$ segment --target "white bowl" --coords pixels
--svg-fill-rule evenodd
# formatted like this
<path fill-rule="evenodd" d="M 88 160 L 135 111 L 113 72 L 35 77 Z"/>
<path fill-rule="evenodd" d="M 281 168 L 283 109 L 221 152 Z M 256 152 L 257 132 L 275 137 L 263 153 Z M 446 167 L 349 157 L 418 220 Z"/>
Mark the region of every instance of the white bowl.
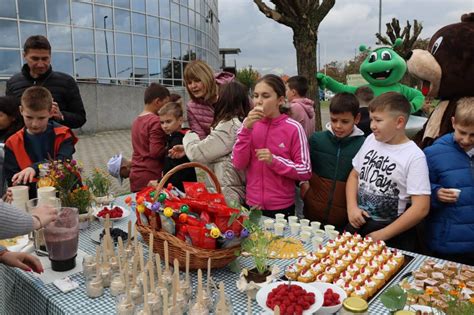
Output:
<path fill-rule="evenodd" d="M 326 307 L 323 306 L 314 314 L 319 315 L 333 314 L 335 313 L 342 307 L 342 303 L 347 297 L 347 295 L 345 291 L 337 285 L 328 283 L 320 282 L 309 283 L 320 291 L 324 299 L 324 294 L 329 287 L 331 289 L 336 293 L 340 295 L 340 303 L 337 305 Z"/>
<path fill-rule="evenodd" d="M 123 212 L 121 217 L 115 218 L 110 218 L 110 221 L 115 221 L 120 220 L 129 216 L 131 212 L 127 209 L 123 207 L 115 205 L 111 208 L 118 207 L 121 208 Z M 101 207 L 93 207 L 93 211 L 92 215 L 101 221 L 104 221 L 105 219 L 104 217 L 100 217 L 99 218 L 98 213 L 106 207 L 110 208 L 111 207 L 105 206 Z"/>

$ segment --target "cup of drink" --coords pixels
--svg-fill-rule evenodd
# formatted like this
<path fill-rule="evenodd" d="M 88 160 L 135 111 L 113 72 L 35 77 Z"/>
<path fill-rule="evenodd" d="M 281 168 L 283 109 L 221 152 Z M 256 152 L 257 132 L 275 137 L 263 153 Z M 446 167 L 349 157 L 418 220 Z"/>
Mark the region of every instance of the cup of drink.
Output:
<path fill-rule="evenodd" d="M 310 220 L 306 219 L 301 219 L 300 222 L 301 226 L 309 226 Z"/>
<path fill-rule="evenodd" d="M 319 247 L 323 242 L 323 238 L 319 236 L 315 236 L 311 239 L 313 250 L 317 250 Z"/>
<path fill-rule="evenodd" d="M 280 213 L 276 213 L 278 214 L 275 214 L 275 218 L 277 221 L 281 219 L 285 219 L 285 215 Z"/>
<path fill-rule="evenodd" d="M 325 225 L 324 228 L 325 232 L 328 233 L 328 231 L 333 231 L 335 230 L 335 226 L 333 225 Z"/>
<path fill-rule="evenodd" d="M 13 197 L 12 205 L 23 210 L 27 210 L 26 207 L 26 203 L 28 202 L 29 198 L 29 186 L 23 185 L 18 185 L 20 186 L 15 186 L 9 187 L 12 193 L 12 199 Z"/>
<path fill-rule="evenodd" d="M 305 231 L 303 231 L 300 235 L 302 241 L 306 243 L 307 242 L 310 240 L 311 236 L 311 232 Z"/>
<path fill-rule="evenodd" d="M 284 225 L 285 227 L 287 224 L 287 220 L 283 218 L 280 218 L 275 221 L 278 223 L 280 223 Z"/>
<path fill-rule="evenodd" d="M 264 226 L 265 230 L 267 230 L 268 231 L 273 229 L 274 225 L 274 220 L 272 219 L 265 219 L 264 222 Z"/>
<path fill-rule="evenodd" d="M 299 232 L 300 227 L 300 223 L 292 223 L 288 226 L 290 226 L 290 233 L 294 235 L 297 235 Z"/>
<path fill-rule="evenodd" d="M 37 190 L 38 199 L 42 200 L 46 200 L 52 198 L 56 198 L 56 188 L 51 186 L 47 186 L 43 187 L 39 187 Z"/>
<path fill-rule="evenodd" d="M 450 191 L 456 194 L 456 199 L 458 199 L 461 192 L 461 190 L 456 188 L 449 188 Z"/>
<path fill-rule="evenodd" d="M 328 238 L 331 240 L 335 240 L 339 234 L 339 231 L 335 230 L 331 230 L 327 232 Z"/>
<path fill-rule="evenodd" d="M 324 231 L 320 229 L 317 230 L 312 232 L 316 235 L 314 236 L 317 236 L 323 238 L 324 238 L 325 234 L 326 234 L 325 231 Z"/>
<path fill-rule="evenodd" d="M 298 223 L 298 217 L 296 216 L 289 216 L 288 218 L 288 222 L 291 224 L 292 223 Z"/>
<path fill-rule="evenodd" d="M 301 226 L 302 233 L 303 232 L 308 232 L 312 234 L 312 227 L 308 226 Z"/>
<path fill-rule="evenodd" d="M 282 236 L 284 235 L 284 231 L 285 225 L 281 223 L 278 222 L 274 224 L 275 235 L 276 234 L 278 236 Z"/>
<path fill-rule="evenodd" d="M 318 221 L 312 221 L 310 224 L 313 230 L 313 233 L 317 233 L 315 231 L 320 229 L 321 223 Z"/>

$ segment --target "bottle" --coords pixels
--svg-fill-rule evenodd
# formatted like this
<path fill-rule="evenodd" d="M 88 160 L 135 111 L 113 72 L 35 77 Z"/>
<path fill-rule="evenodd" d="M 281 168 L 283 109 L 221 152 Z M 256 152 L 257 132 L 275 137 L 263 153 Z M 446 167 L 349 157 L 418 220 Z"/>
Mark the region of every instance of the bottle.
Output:
<path fill-rule="evenodd" d="M 368 315 L 368 304 L 364 299 L 357 297 L 347 297 L 343 302 L 343 306 L 340 311 L 340 315 L 350 315 L 354 314 L 361 315 Z"/>

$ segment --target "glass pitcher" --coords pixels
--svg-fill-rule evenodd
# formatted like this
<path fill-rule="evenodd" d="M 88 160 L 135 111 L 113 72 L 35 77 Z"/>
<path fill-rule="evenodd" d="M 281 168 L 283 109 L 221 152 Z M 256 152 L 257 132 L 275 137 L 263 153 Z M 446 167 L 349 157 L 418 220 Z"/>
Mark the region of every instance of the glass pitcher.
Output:
<path fill-rule="evenodd" d="M 27 212 L 31 214 L 33 210 L 43 205 L 47 205 L 51 206 L 59 211 L 61 207 L 61 202 L 59 198 L 35 198 L 29 200 L 26 205 Z M 43 229 L 38 229 L 40 230 L 33 231 L 29 238 L 33 240 L 35 251 L 38 256 L 47 256 L 48 254 L 46 249 L 46 245 L 44 239 Z"/>

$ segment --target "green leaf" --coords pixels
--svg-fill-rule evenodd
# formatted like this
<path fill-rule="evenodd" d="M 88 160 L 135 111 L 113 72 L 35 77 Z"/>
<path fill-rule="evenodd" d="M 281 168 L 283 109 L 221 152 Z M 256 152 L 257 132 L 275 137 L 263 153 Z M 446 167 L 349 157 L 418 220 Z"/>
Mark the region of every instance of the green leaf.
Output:
<path fill-rule="evenodd" d="M 234 255 L 238 257 L 239 255 L 240 257 L 241 251 L 239 250 L 235 250 L 234 253 Z"/>
<path fill-rule="evenodd" d="M 238 261 L 239 260 L 235 260 L 231 262 L 228 266 L 229 270 L 234 273 L 240 273 L 240 265 Z"/>
<path fill-rule="evenodd" d="M 397 310 L 403 309 L 406 303 L 407 299 L 407 293 L 398 285 L 394 285 L 396 286 L 391 287 L 384 292 L 380 297 L 380 300 L 385 307 L 392 311 Z"/>
<path fill-rule="evenodd" d="M 424 293 L 424 291 L 420 290 L 413 289 L 409 289 L 407 292 L 408 294 L 413 295 L 423 295 Z"/>
<path fill-rule="evenodd" d="M 239 217 L 240 213 L 232 213 L 228 221 L 227 225 L 230 226 L 231 226 L 236 219 L 237 218 Z"/>
<path fill-rule="evenodd" d="M 381 303 L 388 309 L 391 311 L 402 309 L 399 304 L 399 302 L 397 298 L 391 296 L 381 295 L 380 298 Z"/>
<path fill-rule="evenodd" d="M 256 224 L 258 224 L 262 215 L 262 212 L 259 210 L 252 210 L 249 215 L 249 220 L 252 222 Z"/>

